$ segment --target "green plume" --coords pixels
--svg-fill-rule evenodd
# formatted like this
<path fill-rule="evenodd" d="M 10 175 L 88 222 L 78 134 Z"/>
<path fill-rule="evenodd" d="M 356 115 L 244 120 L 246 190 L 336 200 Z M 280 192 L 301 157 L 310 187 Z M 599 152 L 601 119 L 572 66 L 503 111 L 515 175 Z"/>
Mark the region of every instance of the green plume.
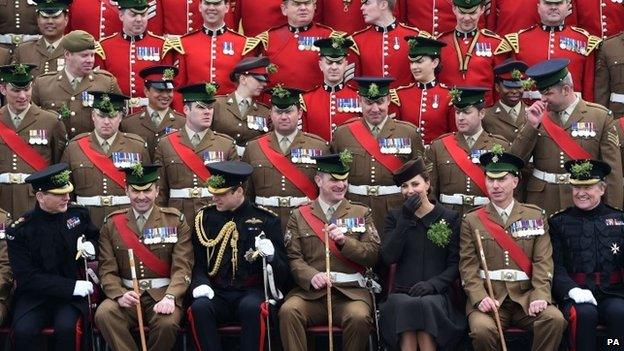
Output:
<path fill-rule="evenodd" d="M 217 88 L 214 84 L 210 83 L 206 83 L 205 88 L 206 93 L 212 95 L 216 94 Z"/>
<path fill-rule="evenodd" d="M 367 92 L 368 97 L 375 97 L 379 95 L 380 91 L 379 92 L 379 87 L 377 84 L 373 83 L 368 87 L 368 94 Z"/>
<path fill-rule="evenodd" d="M 494 144 L 491 149 L 490 152 L 496 155 L 501 156 L 504 152 L 505 151 L 502 145 L 498 144 Z"/>
<path fill-rule="evenodd" d="M 26 75 L 28 74 L 29 66 L 25 64 L 16 64 L 15 66 L 14 64 L 13 72 L 11 72 L 15 75 Z"/>
<path fill-rule="evenodd" d="M 144 175 L 144 169 L 141 163 L 137 163 L 132 166 L 132 175 L 137 176 L 135 177 L 142 178 Z"/>
<path fill-rule="evenodd" d="M 62 186 L 68 183 L 69 181 L 71 172 L 68 170 L 66 170 L 62 172 L 51 177 L 51 182 L 57 186 Z"/>
<path fill-rule="evenodd" d="M 449 92 L 452 102 L 457 102 L 461 101 L 461 91 L 455 88 L 454 88 L 449 91 Z"/>
<path fill-rule="evenodd" d="M 591 173 L 590 173 L 593 168 L 593 166 L 590 162 L 586 161 L 572 165 L 571 170 L 572 175 L 576 178 L 586 177 L 590 177 Z"/>
<path fill-rule="evenodd" d="M 175 75 L 175 71 L 172 69 L 168 68 L 164 70 L 163 73 L 162 79 L 165 80 L 173 80 Z"/>
<path fill-rule="evenodd" d="M 273 74 L 277 72 L 278 70 L 278 66 L 272 63 L 266 67 L 266 72 L 270 74 Z"/>
<path fill-rule="evenodd" d="M 341 47 L 344 45 L 345 39 L 344 37 L 331 37 L 332 43 L 332 47 L 336 49 L 337 48 Z"/>
<path fill-rule="evenodd" d="M 272 90 L 272 95 L 276 96 L 283 99 L 289 96 L 290 96 L 290 92 L 288 90 L 284 89 L 282 85 L 281 84 L 277 84 Z"/>
<path fill-rule="evenodd" d="M 221 175 L 211 175 L 207 182 L 208 186 L 217 189 L 221 187 L 225 184 L 225 180 L 223 176 Z"/>

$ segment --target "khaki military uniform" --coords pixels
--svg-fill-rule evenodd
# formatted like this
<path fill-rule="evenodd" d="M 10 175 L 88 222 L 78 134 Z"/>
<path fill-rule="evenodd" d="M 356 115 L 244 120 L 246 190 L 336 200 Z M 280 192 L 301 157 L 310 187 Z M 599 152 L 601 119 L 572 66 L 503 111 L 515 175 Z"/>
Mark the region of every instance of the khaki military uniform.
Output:
<path fill-rule="evenodd" d="M 11 57 L 12 53 L 10 49 L 2 47 L 0 47 L 0 65 L 6 65 L 10 64 L 11 60 Z"/>
<path fill-rule="evenodd" d="M 120 131 L 131 133 L 138 135 L 146 141 L 149 153 L 151 158 L 154 159 L 155 149 L 160 138 L 166 134 L 173 131 L 183 129 L 186 120 L 185 116 L 170 108 L 158 126 L 155 126 L 148 114 L 147 110 L 142 111 L 128 116 L 123 119 L 120 126 Z"/>
<path fill-rule="evenodd" d="M 276 167 L 265 155 L 260 148 L 258 138 L 249 142 L 242 160 L 252 165 L 254 169 L 249 182 L 248 196 L 259 205 L 267 207 L 279 215 L 282 225 L 284 231 L 292 209 L 311 200 L 287 178 L 287 174 L 282 174 Z M 298 153 L 297 149 L 314 150 L 320 154 L 328 154 L 329 146 L 325 140 L 313 134 L 299 131 L 295 136 L 286 154 L 282 153 L 276 133 L 271 132 L 269 144 L 272 149 L 290 159 L 293 164 L 310 179 L 313 184 L 316 171 L 316 165 L 298 157 L 292 157 Z"/>
<path fill-rule="evenodd" d="M 465 291 L 468 299 L 466 309 L 469 321 L 473 346 L 476 351 L 489 351 L 499 349 L 498 332 L 492 315 L 480 312 L 476 307 L 487 295 L 485 280 L 480 275 L 483 269 L 480 259 L 478 246 L 475 237 L 476 230 L 479 231 L 492 284 L 494 299 L 500 303 L 499 313 L 504 330 L 512 325 L 533 330 L 533 351 L 557 350 L 566 324 L 561 312 L 554 306 L 550 305 L 535 317 L 528 316 L 530 303 L 537 300 L 543 300 L 552 304 L 551 289 L 554 267 L 552 256 L 552 249 L 545 212 L 537 206 L 525 204 L 516 201 L 505 224 L 492 204 L 485 206 L 489 218 L 508 232 L 532 262 L 532 277 L 523 280 L 519 275 L 525 274 L 510 256 L 508 251 L 504 251 L 486 228 L 474 210 L 465 214 L 462 223 L 460 239 L 460 258 L 459 269 Z M 501 277 L 495 278 L 498 270 Z"/>
<path fill-rule="evenodd" d="M 3 325 L 9 316 L 10 299 L 14 281 L 13 276 L 9 262 L 6 239 L 6 229 L 7 229 L 11 218 L 9 213 L 1 209 L 0 210 L 0 325 Z"/>
<path fill-rule="evenodd" d="M 204 184 L 206 180 L 202 180 L 198 175 L 191 171 L 173 148 L 170 141 L 165 137 L 158 142 L 155 155 L 155 162 L 164 166 L 160 168 L 160 191 L 158 203 L 179 209 L 189 221 L 193 219 L 198 210 L 211 203 L 211 197 Z M 176 132 L 181 136 L 182 144 L 193 149 L 196 154 L 204 159 L 204 163 L 238 159 L 236 152 L 234 140 L 226 135 L 214 132 L 209 128 L 197 147 L 193 147 L 185 127 Z M 218 152 L 222 158 L 215 158 L 209 159 L 211 152 Z"/>
<path fill-rule="evenodd" d="M 573 204 L 572 199 L 572 191 L 568 181 L 568 175 L 564 168 L 564 163 L 570 159 L 567 155 L 546 132 L 542 124 L 536 130 L 530 123 L 526 123 L 519 135 L 513 143 L 511 153 L 519 156 L 526 162 L 533 156 L 534 170 L 526 185 L 527 203 L 539 204 L 547 213 L 552 214 Z M 577 135 L 572 137 L 574 141 L 590 154 L 592 159 L 602 160 L 611 166 L 612 172 L 606 177 L 607 189 L 605 196 L 605 202 L 612 206 L 619 207 L 623 204 L 622 159 L 620 153 L 620 142 L 609 111 L 602 106 L 581 100 L 562 127 L 559 116 L 549 113 L 549 118 L 572 135 L 579 122 L 585 125 L 593 125 L 595 136 Z"/>
<path fill-rule="evenodd" d="M 91 115 L 92 109 L 92 98 L 87 92 L 97 91 L 121 93 L 116 78 L 106 71 L 102 70 L 95 70 L 83 78 L 74 90 L 65 71 L 48 73 L 36 78 L 33 85 L 32 100 L 45 109 L 53 110 L 59 112 L 67 108 L 69 114 L 62 116 L 70 138 L 82 133 L 93 131 L 93 124 Z"/>
<path fill-rule="evenodd" d="M 524 102 L 520 102 L 521 105 L 519 113 L 515 120 L 510 115 L 501 104 L 500 101 L 485 110 L 485 116 L 482 121 L 482 128 L 489 133 L 504 137 L 508 141 L 512 143 L 526 122 L 526 115 L 525 110 L 526 106 Z"/>
<path fill-rule="evenodd" d="M 162 277 L 151 270 L 140 258 L 135 249 L 134 255 L 137 274 L 141 291 L 141 302 L 145 325 L 150 329 L 147 342 L 148 350 L 171 350 L 174 346 L 183 313 L 183 302 L 186 292 L 191 281 L 190 277 L 194 261 L 190 229 L 183 216 L 177 209 L 154 206 L 143 228 L 143 233 L 151 229 L 165 229 L 170 233 L 177 233 L 167 238 L 175 242 L 151 244 L 143 244 L 162 261 L 169 265 L 171 272 L 169 277 Z M 128 208 L 115 212 L 109 216 L 101 231 L 99 242 L 99 274 L 103 290 L 107 298 L 98 308 L 95 315 L 95 322 L 109 345 L 115 350 L 138 350 L 137 346 L 134 342 L 131 331 L 137 324 L 136 308 L 121 308 L 116 300 L 132 288 L 132 279 L 128 257 L 128 247 L 122 239 L 111 217 L 116 214 L 123 216 L 128 220 L 128 226 L 143 242 L 145 238 L 144 234 L 139 234 L 134 211 Z M 153 311 L 153 306 L 167 294 L 174 295 L 176 307 L 171 315 L 157 314 Z M 150 284 L 157 284 L 153 279 L 170 279 L 169 284 L 152 289 Z"/>
<path fill-rule="evenodd" d="M 0 121 L 6 126 L 14 131 L 50 164 L 57 163 L 60 159 L 67 141 L 66 131 L 63 123 L 58 120 L 57 116 L 40 108 L 32 103 L 30 108 L 16 129 L 7 106 L 0 108 Z M 25 178 L 36 170 L 24 159 L 13 151 L 4 140 L 0 139 L 0 202 L 4 209 L 13 214 L 20 214 L 32 208 L 35 203 L 35 194 L 30 185 L 24 183 Z"/>
<path fill-rule="evenodd" d="M 139 154 L 141 164 L 150 163 L 150 157 L 145 143 L 142 138 L 134 134 L 118 132 L 113 142 L 109 147 L 108 153 L 104 153 L 94 132 L 79 134 L 70 141 L 61 160 L 70 166 L 72 182 L 75 188 L 74 192 L 77 203 L 83 205 L 89 209 L 92 222 L 99 228 L 103 225 L 105 217 L 117 210 L 129 206 L 130 202 L 125 193 L 125 189 L 109 178 L 89 159 L 78 144 L 78 140 L 89 137 L 89 144 L 91 148 L 99 153 L 104 154 L 110 158 L 112 154 L 118 152 Z"/>
<path fill-rule="evenodd" d="M 624 33 L 620 33 L 603 41 L 596 57 L 595 80 L 597 83 L 594 87 L 595 102 L 605 106 L 612 110 L 616 117 L 618 117 L 624 114 L 624 51 L 623 47 L 624 41 Z"/>
<path fill-rule="evenodd" d="M 242 156 L 246 143 L 258 136 L 264 134 L 271 128 L 270 123 L 270 111 L 269 107 L 259 102 L 255 101 L 250 105 L 244 117 L 241 115 L 234 92 L 224 96 L 218 96 L 214 105 L 214 116 L 211 129 L 217 132 L 223 133 L 235 139 L 237 146 L 238 155 Z M 254 123 L 254 118 L 263 118 L 267 128 L 266 131 Z"/>
<path fill-rule="evenodd" d="M 364 203 L 372 209 L 375 225 L 380 228 L 384 227 L 385 216 L 388 209 L 401 205 L 403 201 L 400 190 L 393 181 L 392 172 L 377 161 L 361 146 L 357 139 L 348 128 L 348 124 L 357 122 L 361 119 L 358 118 L 339 126 L 334 133 L 331 145 L 332 152 L 338 153 L 346 149 L 350 150 L 353 155 L 353 162 L 350 166 L 348 199 Z M 424 147 L 420 134 L 413 124 L 388 117 L 377 137 L 378 140 L 385 139 L 407 138 L 410 142 L 409 153 L 393 154 L 405 162 L 423 155 Z"/>
<path fill-rule="evenodd" d="M 318 273 L 326 271 L 325 244 L 313 231 L 301 214 L 300 209 L 295 209 L 291 214 L 284 239 L 291 270 L 296 285 L 289 293 L 279 312 L 281 338 L 285 350 L 307 350 L 306 339 L 306 326 L 323 325 L 327 323 L 326 288 L 315 290 L 311 284 L 312 277 Z M 361 288 L 354 282 L 344 283 L 334 282 L 332 288 L 333 323 L 343 327 L 343 350 L 347 351 L 364 350 L 368 340 L 368 335 L 373 324 L 371 295 L 365 288 Z M 366 206 L 349 201 L 345 199 L 338 205 L 330 220 L 353 218 L 364 219 L 365 227 L 364 232 L 355 232 L 350 229 L 346 232 L 347 240 L 340 251 L 344 257 L 361 266 L 372 267 L 377 262 L 380 240 L 372 218 L 371 210 Z M 330 271 L 350 274 L 357 273 L 355 269 L 331 254 Z M 318 200 L 310 204 L 313 215 L 328 223 Z"/>
<path fill-rule="evenodd" d="M 0 34 L 38 34 L 39 32 L 37 21 L 36 9 L 36 5 L 33 1 L 25 0 L 7 0 L 3 1 L 0 1 Z M 1 43 L 5 45 L 9 43 Z"/>
<path fill-rule="evenodd" d="M 431 186 L 429 193 L 432 200 L 439 201 L 447 207 L 457 211 L 463 213 L 475 207 L 489 202 L 482 190 L 462 171 L 444 145 L 441 139 L 449 135 L 453 135 L 460 147 L 470 156 L 473 163 L 479 164 L 478 155 L 490 151 L 494 144 L 498 144 L 508 151 L 510 144 L 502 137 L 483 131 L 474 143 L 473 147 L 470 149 L 463 134 L 456 132 L 443 135 L 433 141 L 430 147 L 426 152 L 425 162 L 431 169 L 429 173 Z"/>
<path fill-rule="evenodd" d="M 621 117 L 613 121 L 613 124 L 617 132 L 620 143 L 619 147 L 620 149 L 620 154 L 622 158 L 622 171 L 624 175 L 624 121 Z M 617 208 L 622 208 L 622 206 L 621 206 Z"/>
<path fill-rule="evenodd" d="M 13 53 L 13 62 L 24 64 L 33 64 L 38 67 L 32 69 L 30 72 L 34 77 L 47 73 L 57 73 L 63 70 L 65 65 L 64 48 L 59 44 L 51 53 L 47 50 L 44 38 L 43 37 L 39 39 L 40 40 L 23 43 L 16 47 Z"/>

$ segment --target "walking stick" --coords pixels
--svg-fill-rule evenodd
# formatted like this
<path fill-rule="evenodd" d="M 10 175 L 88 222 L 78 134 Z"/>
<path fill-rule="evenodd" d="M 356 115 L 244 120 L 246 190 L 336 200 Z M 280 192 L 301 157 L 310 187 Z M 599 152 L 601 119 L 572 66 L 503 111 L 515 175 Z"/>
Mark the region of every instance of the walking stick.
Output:
<path fill-rule="evenodd" d="M 142 351 L 147 351 L 145 331 L 144 330 L 143 318 L 142 313 L 140 301 L 140 295 L 138 282 L 136 274 L 135 264 L 134 260 L 133 249 L 128 249 L 129 263 L 131 270 L 131 276 L 133 283 L 133 291 L 139 295 L 139 302 L 136 306 L 137 317 L 140 336 L 141 342 Z"/>
<path fill-rule="evenodd" d="M 92 316 L 92 304 L 90 294 L 87 294 L 86 297 L 88 303 L 89 323 L 89 329 L 91 345 L 91 351 L 96 351 L 95 344 L 93 334 L 93 329 L 91 324 Z M 87 256 L 86 252 L 83 250 L 79 250 L 76 256 L 76 260 L 83 258 L 84 267 L 85 281 L 89 281 L 88 267 Z M 84 239 L 85 235 L 80 236 Z M 97 283 L 91 282 L 95 285 Z"/>
<path fill-rule="evenodd" d="M 492 286 L 486 261 L 481 239 L 479 230 L 476 228 L 475 232 L 481 263 L 482 264 L 486 281 L 486 285 L 488 292 L 489 297 L 494 300 L 494 295 Z M 501 322 L 497 307 L 495 305 L 493 310 L 495 319 L 502 348 L 503 351 L 507 351 L 507 348 L 505 340 Z"/>
<path fill-rule="evenodd" d="M 327 304 L 328 326 L 329 351 L 333 351 L 333 325 L 332 308 L 331 287 L 328 283 L 326 286 L 327 292 Z M 329 236 L 326 224 L 324 229 L 325 249 L 325 259 L 326 273 L 327 279 L 331 281 L 330 268 L 330 259 L 329 240 Z"/>

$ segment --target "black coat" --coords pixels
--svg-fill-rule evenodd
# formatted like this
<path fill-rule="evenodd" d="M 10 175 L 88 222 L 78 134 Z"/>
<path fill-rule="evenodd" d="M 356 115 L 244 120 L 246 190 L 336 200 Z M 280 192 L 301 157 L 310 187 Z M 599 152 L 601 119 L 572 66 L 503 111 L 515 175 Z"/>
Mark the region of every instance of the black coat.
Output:
<path fill-rule="evenodd" d="M 30 310 L 46 302 L 58 302 L 62 301 L 74 304 L 78 308 L 85 314 L 87 313 L 87 303 L 86 298 L 73 296 L 74 286 L 80 276 L 84 277 L 84 264 L 82 260 L 76 260 L 76 247 L 77 239 L 82 235 L 97 248 L 99 231 L 91 221 L 87 208 L 75 205 L 70 205 L 65 213 L 51 214 L 44 211 L 37 204 L 34 209 L 25 213 L 10 226 L 6 233 L 10 266 L 13 272 L 17 286 L 14 296 L 14 320 L 18 319 Z"/>
<path fill-rule="evenodd" d="M 231 262 L 232 250 L 228 242 L 218 271 L 214 277 L 209 277 L 208 273 L 212 268 L 221 243 L 217 244 L 209 265 L 207 254 L 207 248 L 200 243 L 193 224 L 193 242 L 195 261 L 189 292 L 201 285 L 206 285 L 220 289 L 263 289 L 263 270 L 261 257 L 250 263 L 245 258 L 245 254 L 250 250 L 255 250 L 255 237 L 264 231 L 266 238 L 271 240 L 275 248 L 275 254 L 270 264 L 272 265 L 277 285 L 283 285 L 289 272 L 281 230 L 280 219 L 273 213 L 252 203 L 246 199 L 244 203 L 233 211 L 219 211 L 212 205 L 205 208 L 198 215 L 203 215 L 203 227 L 208 239 L 214 239 L 226 223 L 232 220 L 236 223 L 239 238 L 237 244 L 238 254 L 237 273 L 233 280 Z"/>
<path fill-rule="evenodd" d="M 561 302 L 567 297 L 570 289 L 577 287 L 590 289 L 599 300 L 602 295 L 613 295 L 624 297 L 624 286 L 622 282 L 615 284 L 609 283 L 609 276 L 614 272 L 624 275 L 624 212 L 601 203 L 597 207 L 589 211 L 584 211 L 575 207 L 571 207 L 552 216 L 549 220 L 550 233 L 553 249 L 554 272 L 553 287 L 553 296 Z M 595 273 L 601 274 L 601 282 L 598 286 L 589 276 L 584 285 L 577 284 L 573 279 L 574 273 Z"/>

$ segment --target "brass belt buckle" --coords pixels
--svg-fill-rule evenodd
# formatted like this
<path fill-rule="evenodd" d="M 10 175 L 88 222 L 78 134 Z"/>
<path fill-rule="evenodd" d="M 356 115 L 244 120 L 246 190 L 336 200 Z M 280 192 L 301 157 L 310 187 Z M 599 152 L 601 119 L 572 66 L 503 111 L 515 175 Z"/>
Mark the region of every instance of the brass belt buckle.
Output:
<path fill-rule="evenodd" d="M 192 198 L 201 198 L 202 192 L 200 188 L 196 187 L 189 189 L 189 197 Z"/>
<path fill-rule="evenodd" d="M 556 175 L 556 183 L 559 184 L 568 184 L 569 182 L 569 174 L 565 173 L 567 174 L 560 174 Z"/>
<path fill-rule="evenodd" d="M 278 197 L 278 206 L 281 207 L 291 207 L 290 202 L 290 197 Z"/>
<path fill-rule="evenodd" d="M 502 272 L 501 273 L 501 280 L 504 281 L 508 281 L 512 282 L 517 280 L 517 272 L 511 271 L 504 271 Z"/>
<path fill-rule="evenodd" d="M 462 204 L 465 205 L 470 205 L 470 206 L 474 205 L 475 196 L 473 195 L 461 195 L 462 197 Z"/>
<path fill-rule="evenodd" d="M 8 34 L 10 35 L 12 44 L 17 45 L 22 41 L 22 35 L 16 34 Z"/>
<path fill-rule="evenodd" d="M 379 186 L 375 185 L 377 186 L 366 186 L 367 194 L 369 196 L 375 196 L 379 195 Z"/>
<path fill-rule="evenodd" d="M 21 183 L 21 174 L 15 173 L 10 173 L 9 176 L 9 182 L 13 184 L 17 184 Z"/>
<path fill-rule="evenodd" d="M 147 280 L 140 280 L 139 283 L 139 287 L 141 291 L 144 291 L 149 289 L 152 287 L 151 280 L 145 279 Z"/>
<path fill-rule="evenodd" d="M 100 196 L 100 202 L 101 206 L 112 206 L 113 204 L 113 196 Z"/>

